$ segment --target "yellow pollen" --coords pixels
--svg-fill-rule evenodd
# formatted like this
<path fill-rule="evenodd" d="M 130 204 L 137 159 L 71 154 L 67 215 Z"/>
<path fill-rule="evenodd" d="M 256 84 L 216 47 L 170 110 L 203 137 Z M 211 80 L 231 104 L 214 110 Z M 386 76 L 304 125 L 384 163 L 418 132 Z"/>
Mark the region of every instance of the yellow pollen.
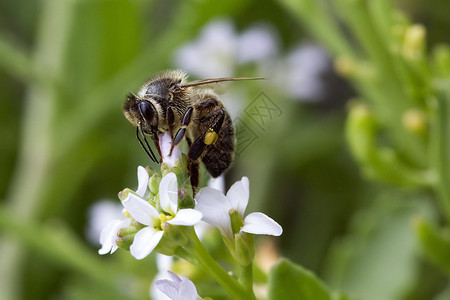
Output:
<path fill-rule="evenodd" d="M 206 133 L 204 138 L 204 142 L 206 145 L 210 145 L 216 143 L 218 139 L 218 134 L 215 132 L 210 128 L 207 133 Z"/>
<path fill-rule="evenodd" d="M 126 211 L 125 209 L 124 214 L 127 218 L 131 218 L 131 216 L 127 210 Z"/>
<path fill-rule="evenodd" d="M 160 217 L 161 223 L 163 223 L 169 220 L 173 219 L 173 216 L 169 215 L 166 215 L 162 213 L 160 213 Z"/>

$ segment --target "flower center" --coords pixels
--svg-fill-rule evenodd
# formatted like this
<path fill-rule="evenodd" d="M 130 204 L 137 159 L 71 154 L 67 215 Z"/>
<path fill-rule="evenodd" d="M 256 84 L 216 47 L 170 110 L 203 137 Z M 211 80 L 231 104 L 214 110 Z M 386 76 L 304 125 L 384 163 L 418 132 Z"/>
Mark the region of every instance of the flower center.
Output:
<path fill-rule="evenodd" d="M 173 219 L 173 216 L 164 214 L 162 213 L 160 213 L 160 216 L 161 224 L 165 223 L 165 222 L 170 220 Z"/>

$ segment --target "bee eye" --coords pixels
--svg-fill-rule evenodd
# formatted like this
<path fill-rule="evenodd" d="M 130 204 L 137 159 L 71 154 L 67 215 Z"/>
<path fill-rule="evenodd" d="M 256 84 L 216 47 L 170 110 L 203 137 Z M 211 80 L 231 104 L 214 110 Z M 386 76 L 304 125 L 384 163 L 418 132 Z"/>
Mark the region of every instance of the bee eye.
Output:
<path fill-rule="evenodd" d="M 151 103 L 145 100 L 141 100 L 143 101 L 139 101 L 138 105 L 141 116 L 149 123 L 152 119 L 154 115 L 153 113 L 154 109 Z"/>

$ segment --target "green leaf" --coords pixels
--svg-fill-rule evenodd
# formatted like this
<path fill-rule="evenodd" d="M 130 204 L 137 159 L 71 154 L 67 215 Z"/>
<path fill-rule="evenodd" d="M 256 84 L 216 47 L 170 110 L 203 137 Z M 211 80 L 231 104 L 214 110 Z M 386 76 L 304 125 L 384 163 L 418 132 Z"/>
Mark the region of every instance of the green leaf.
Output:
<path fill-rule="evenodd" d="M 430 222 L 421 217 L 416 217 L 413 223 L 416 235 L 419 239 L 422 250 L 427 258 L 434 263 L 434 265 L 441 269 L 448 275 L 450 275 L 450 237 L 449 232 L 443 231 L 436 227 Z"/>
<path fill-rule="evenodd" d="M 301 299 L 306 300 L 310 299 L 312 300 L 331 299 L 330 295 L 326 286 L 311 272 L 297 265 L 286 259 L 283 259 L 272 269 L 269 275 L 269 299 Z"/>
<path fill-rule="evenodd" d="M 421 214 L 432 218 L 432 208 L 426 200 L 431 200 L 425 195 L 418 195 L 414 192 L 409 193 L 392 191 L 378 196 L 373 204 L 360 212 L 353 217 L 348 234 L 342 240 L 336 241 L 330 252 L 325 268 L 325 277 L 330 284 L 348 295 L 353 295 L 359 299 L 369 300 L 388 299 L 400 299 L 414 289 L 420 277 L 420 265 L 417 259 L 418 244 L 410 227 L 411 217 Z"/>

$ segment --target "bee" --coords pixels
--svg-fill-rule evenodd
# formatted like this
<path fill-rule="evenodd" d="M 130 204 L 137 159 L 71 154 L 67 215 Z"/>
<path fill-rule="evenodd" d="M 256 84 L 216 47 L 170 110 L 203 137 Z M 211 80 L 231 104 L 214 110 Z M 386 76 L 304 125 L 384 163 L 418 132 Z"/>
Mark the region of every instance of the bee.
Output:
<path fill-rule="evenodd" d="M 170 70 L 161 73 L 150 79 L 136 94 L 130 93 L 124 103 L 123 110 L 125 116 L 136 128 L 136 135 L 140 144 L 152 161 L 159 163 L 146 138 L 146 134 L 151 138 L 160 156 L 159 135 L 165 132 L 169 133 L 172 138 L 172 147 L 179 144 L 185 138 L 189 147 L 188 156 L 188 170 L 194 194 L 199 182 L 199 161 L 201 161 L 212 177 L 218 177 L 229 167 L 233 159 L 235 146 L 234 130 L 231 118 L 224 106 L 212 90 L 205 89 L 206 85 L 227 81 L 250 80 L 256 80 L 264 78 L 214 78 L 188 82 L 186 73 L 180 70 Z"/>

